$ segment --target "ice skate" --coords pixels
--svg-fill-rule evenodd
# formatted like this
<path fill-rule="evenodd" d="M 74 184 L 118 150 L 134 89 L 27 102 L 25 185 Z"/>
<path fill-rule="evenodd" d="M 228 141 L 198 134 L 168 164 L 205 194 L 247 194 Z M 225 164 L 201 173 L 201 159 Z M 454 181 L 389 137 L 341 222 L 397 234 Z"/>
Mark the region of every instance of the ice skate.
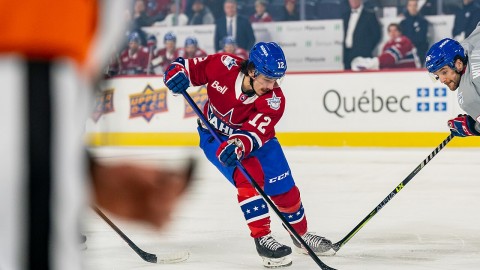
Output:
<path fill-rule="evenodd" d="M 285 245 L 283 245 L 278 242 L 269 234 L 259 238 L 255 238 L 255 243 L 258 254 L 262 257 L 264 266 L 267 268 L 273 268 L 290 266 L 292 264 L 292 260 L 289 256 L 292 252 L 291 248 Z"/>
<path fill-rule="evenodd" d="M 332 248 L 332 242 L 324 237 L 316 235 L 316 234 L 309 232 L 307 232 L 307 233 L 300 237 L 307 243 L 314 253 L 318 255 L 332 255 L 335 253 L 333 252 L 329 252 L 334 250 L 330 249 Z M 296 248 L 296 249 L 299 253 L 308 254 L 308 251 L 296 240 L 294 236 L 290 235 L 293 241 Z"/>

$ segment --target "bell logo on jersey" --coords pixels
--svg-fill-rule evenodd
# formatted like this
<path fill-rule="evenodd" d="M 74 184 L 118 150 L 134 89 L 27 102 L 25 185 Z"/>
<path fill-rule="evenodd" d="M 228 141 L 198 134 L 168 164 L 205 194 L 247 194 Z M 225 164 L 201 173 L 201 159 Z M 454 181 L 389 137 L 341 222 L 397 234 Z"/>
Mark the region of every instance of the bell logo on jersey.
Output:
<path fill-rule="evenodd" d="M 196 65 L 196 64 L 201 62 L 203 61 L 208 57 L 196 57 L 198 58 L 193 58 L 194 65 Z"/>
<path fill-rule="evenodd" d="M 234 66 L 238 66 L 235 59 L 232 57 L 227 55 L 223 55 L 221 58 L 222 63 L 226 66 L 228 70 L 232 70 L 230 69 Z"/>
<path fill-rule="evenodd" d="M 228 89 L 228 87 L 224 86 L 220 86 L 218 81 L 215 80 L 211 85 L 211 87 L 215 89 L 222 94 L 224 94 Z"/>
<path fill-rule="evenodd" d="M 276 96 L 274 92 L 272 92 L 272 97 L 266 99 L 269 106 L 274 110 L 278 110 L 280 107 L 281 102 L 281 98 Z"/>

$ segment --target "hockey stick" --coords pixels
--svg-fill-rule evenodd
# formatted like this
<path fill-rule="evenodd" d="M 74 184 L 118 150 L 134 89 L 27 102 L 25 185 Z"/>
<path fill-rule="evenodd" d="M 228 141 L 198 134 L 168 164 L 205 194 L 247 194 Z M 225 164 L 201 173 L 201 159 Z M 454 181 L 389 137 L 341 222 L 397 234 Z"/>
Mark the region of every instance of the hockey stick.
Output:
<path fill-rule="evenodd" d="M 409 181 L 427 164 L 432 160 L 435 155 L 439 152 L 451 141 L 454 136 L 451 133 L 443 142 L 434 149 L 432 153 L 417 166 L 394 190 L 379 204 L 349 233 L 342 239 L 333 245 L 332 249 L 336 252 L 352 238 L 365 224 L 385 206 L 396 194 L 400 192 Z"/>
<path fill-rule="evenodd" d="M 189 251 L 179 251 L 165 256 L 161 258 L 158 258 L 157 255 L 146 252 L 140 248 L 121 231 L 102 211 L 98 207 L 93 207 L 94 211 L 118 234 L 144 261 L 152 263 L 164 264 L 173 263 L 184 261 L 188 259 L 189 255 Z"/>
<path fill-rule="evenodd" d="M 281 220 L 283 224 L 297 240 L 307 251 L 310 256 L 317 264 L 321 269 L 326 270 L 336 270 L 330 267 L 323 263 L 313 251 L 300 236 L 290 224 L 267 195 L 239 161 L 237 161 L 236 166 L 249 181 L 253 185 L 256 190 L 270 206 Z M 198 116 L 208 129 L 211 134 L 215 139 L 218 143 L 222 143 L 222 141 L 216 132 L 207 120 L 197 105 L 186 91 L 182 91 L 182 94 L 187 101 Z"/>

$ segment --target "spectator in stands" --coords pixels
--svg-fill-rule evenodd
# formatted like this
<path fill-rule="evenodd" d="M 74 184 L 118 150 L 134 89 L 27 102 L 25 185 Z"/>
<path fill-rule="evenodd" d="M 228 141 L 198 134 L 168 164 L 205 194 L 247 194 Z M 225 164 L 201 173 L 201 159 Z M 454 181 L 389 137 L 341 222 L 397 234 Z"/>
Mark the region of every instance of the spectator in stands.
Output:
<path fill-rule="evenodd" d="M 151 26 L 155 20 L 155 18 L 149 17 L 146 12 L 146 8 L 144 0 L 135 0 L 134 4 L 133 13 L 133 23 L 135 24 L 135 28 L 139 28 L 149 26 Z"/>
<path fill-rule="evenodd" d="M 278 18 L 279 21 L 299 21 L 300 19 L 299 11 L 296 4 L 296 0 L 285 0 L 284 2 L 284 6 Z"/>
<path fill-rule="evenodd" d="M 230 36 L 228 36 L 223 39 L 223 49 L 218 52 L 221 52 L 228 53 L 236 55 L 242 58 L 243 59 L 248 59 L 248 51 L 247 51 L 244 49 L 237 47 L 236 42 L 234 38 Z"/>
<path fill-rule="evenodd" d="M 204 5 L 204 0 L 194 0 L 192 6 L 192 10 L 193 12 L 189 19 L 188 25 L 196 25 L 209 24 L 213 24 L 214 22 L 214 18 L 209 8 Z"/>
<path fill-rule="evenodd" d="M 251 15 L 249 19 L 251 23 L 252 22 L 272 22 L 273 20 L 269 13 L 267 11 L 267 7 L 268 3 L 267 0 L 256 0 L 255 3 L 255 13 Z"/>
<path fill-rule="evenodd" d="M 198 47 L 198 40 L 194 37 L 187 37 L 185 41 L 185 43 L 184 48 L 182 48 L 178 49 L 178 57 L 182 57 L 186 59 L 188 58 L 205 57 L 208 55 L 204 50 Z"/>
<path fill-rule="evenodd" d="M 173 32 L 169 32 L 164 35 L 164 48 L 160 49 L 157 54 L 153 56 L 152 64 L 154 71 L 155 69 L 155 74 L 163 73 L 170 64 L 172 62 L 178 57 L 178 51 L 176 47 L 176 43 L 177 39 L 175 34 Z"/>
<path fill-rule="evenodd" d="M 418 56 L 422 64 L 424 61 L 425 55 L 429 47 L 428 40 L 428 35 L 429 23 L 424 17 L 424 16 L 418 13 L 418 0 L 408 0 L 406 7 L 405 17 L 400 23 L 400 27 L 404 35 L 409 38 L 412 43 L 416 47 Z"/>
<path fill-rule="evenodd" d="M 388 34 L 390 38 L 388 42 L 384 46 L 381 54 L 377 57 L 370 58 L 364 57 L 357 57 L 352 60 L 351 67 L 353 71 L 368 70 L 375 70 L 387 68 L 420 68 L 420 62 L 416 54 L 416 50 L 412 43 L 407 37 L 403 35 L 399 24 L 391 23 L 388 27 Z"/>
<path fill-rule="evenodd" d="M 146 40 L 147 34 L 139 27 L 138 26 L 133 19 L 132 10 L 130 9 L 125 9 L 124 12 L 124 18 L 125 23 L 128 27 L 125 32 L 124 38 L 120 47 L 120 52 L 127 48 L 128 46 L 128 42 L 129 38 L 132 33 L 137 33 L 139 36 L 140 40 L 140 44 L 142 45 L 146 44 Z"/>
<path fill-rule="evenodd" d="M 147 69 L 148 65 L 148 60 L 149 54 L 147 48 L 140 45 L 140 39 L 139 34 L 135 32 L 130 35 L 129 39 L 128 48 L 123 51 L 120 56 L 120 66 L 121 74 L 127 75 L 138 74 L 146 74 Z"/>
<path fill-rule="evenodd" d="M 163 21 L 157 22 L 154 23 L 155 26 L 183 26 L 187 25 L 188 21 L 188 17 L 180 10 L 179 10 L 177 15 L 177 5 L 175 1 L 172 1 L 169 5 L 169 12 Z"/>
<path fill-rule="evenodd" d="M 251 24 L 248 19 L 242 16 L 237 14 L 237 4 L 236 0 L 225 0 L 224 7 L 225 16 L 218 18 L 215 23 L 214 44 L 215 51 L 219 51 L 222 47 L 222 39 L 226 36 L 231 36 L 235 38 L 239 47 L 245 49 L 249 49 L 253 46 L 255 42 L 255 38 L 253 30 Z"/>
<path fill-rule="evenodd" d="M 452 31 L 452 35 L 454 39 L 460 42 L 470 35 L 470 34 L 475 28 L 480 20 L 480 4 L 471 0 L 463 0 L 463 8 L 458 11 L 455 15 L 454 25 Z"/>
<path fill-rule="evenodd" d="M 172 1 L 173 0 L 146 0 L 146 10 L 147 16 L 154 18 L 156 18 L 158 22 L 159 21 L 163 20 L 169 12 L 169 6 Z M 185 10 L 185 6 L 183 5 L 184 1 L 180 1 L 181 5 L 181 10 Z"/>
<path fill-rule="evenodd" d="M 216 19 L 226 15 L 225 14 L 223 8 L 225 0 L 204 0 L 204 5 L 209 8 L 212 13 L 214 18 Z"/>
<path fill-rule="evenodd" d="M 343 15 L 344 27 L 344 47 L 343 54 L 344 68 L 347 70 L 351 69 L 350 65 L 353 58 L 360 56 L 363 57 L 373 57 L 373 52 L 381 38 L 381 27 L 374 11 L 363 7 L 363 0 L 349 0 L 350 8 L 349 12 Z"/>

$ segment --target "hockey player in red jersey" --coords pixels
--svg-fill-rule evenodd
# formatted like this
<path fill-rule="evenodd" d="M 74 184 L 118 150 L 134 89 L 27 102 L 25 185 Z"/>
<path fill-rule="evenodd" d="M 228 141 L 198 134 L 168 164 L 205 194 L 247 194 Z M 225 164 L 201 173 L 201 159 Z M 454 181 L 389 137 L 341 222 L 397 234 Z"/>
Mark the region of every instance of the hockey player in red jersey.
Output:
<path fill-rule="evenodd" d="M 148 66 L 149 60 L 149 52 L 147 48 L 140 45 L 140 39 L 139 34 L 135 32 L 130 35 L 129 40 L 128 48 L 123 51 L 120 56 L 120 66 L 121 74 L 131 75 L 134 74 L 146 74 Z"/>
<path fill-rule="evenodd" d="M 155 54 L 152 58 L 153 58 L 151 63 L 153 67 L 157 74 L 160 66 L 163 73 L 169 65 L 178 57 L 178 50 L 176 47 L 176 40 L 177 42 L 176 36 L 173 32 L 169 32 L 164 35 L 164 45 L 165 47 L 159 50 Z"/>
<path fill-rule="evenodd" d="M 242 58 L 243 59 L 248 59 L 248 53 L 247 51 L 243 49 L 238 47 L 234 38 L 230 36 L 228 36 L 223 39 L 223 50 L 219 51 L 219 53 L 228 53 L 236 55 Z"/>
<path fill-rule="evenodd" d="M 199 123 L 200 146 L 209 160 L 237 189 L 237 198 L 256 246 L 257 252 L 261 256 L 266 267 L 277 267 L 291 265 L 291 248 L 276 241 L 271 235 L 269 210 L 266 203 L 243 174 L 234 166 L 239 159 L 244 167 L 272 200 L 288 221 L 315 253 L 322 253 L 331 249 L 331 242 L 325 238 L 307 231 L 307 221 L 299 192 L 280 144 L 275 135 L 275 127 L 283 115 L 285 108 L 285 97 L 279 85 L 279 80 L 285 75 L 287 64 L 283 51 L 277 44 L 260 42 L 252 47 L 247 61 L 231 54 L 217 53 L 204 58 L 185 59 L 179 58 L 169 66 L 164 75 L 164 82 L 173 93 L 181 93 L 191 86 L 207 85 L 208 100 L 203 109 L 203 113 L 224 143 L 218 143 L 206 128 Z M 294 244 L 301 251 L 306 252 L 295 239 Z"/>
<path fill-rule="evenodd" d="M 388 32 L 390 39 L 384 46 L 381 54 L 377 57 L 371 58 L 357 57 L 352 60 L 351 66 L 353 71 L 368 70 L 375 70 L 387 68 L 420 68 L 420 63 L 414 46 L 408 38 L 402 34 L 399 24 L 393 23 L 388 26 Z"/>
<path fill-rule="evenodd" d="M 198 47 L 198 42 L 196 38 L 194 37 L 189 37 L 185 39 L 185 44 L 184 48 L 180 48 L 178 51 L 178 56 L 184 58 L 207 57 L 207 53 L 202 49 Z"/>

